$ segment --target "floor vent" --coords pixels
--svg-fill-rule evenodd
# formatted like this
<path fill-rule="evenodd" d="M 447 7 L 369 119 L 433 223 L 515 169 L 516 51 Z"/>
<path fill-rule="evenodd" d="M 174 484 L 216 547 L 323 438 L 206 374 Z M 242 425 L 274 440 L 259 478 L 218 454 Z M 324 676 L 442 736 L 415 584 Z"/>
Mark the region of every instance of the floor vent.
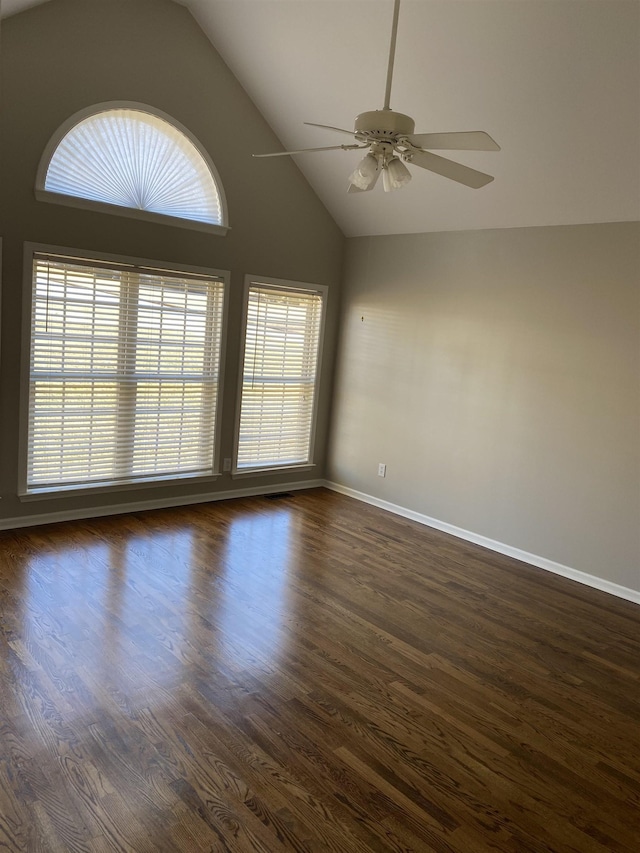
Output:
<path fill-rule="evenodd" d="M 288 492 L 277 492 L 279 493 L 274 493 L 263 495 L 268 500 L 275 500 L 285 498 L 293 497 L 292 493 Z"/>

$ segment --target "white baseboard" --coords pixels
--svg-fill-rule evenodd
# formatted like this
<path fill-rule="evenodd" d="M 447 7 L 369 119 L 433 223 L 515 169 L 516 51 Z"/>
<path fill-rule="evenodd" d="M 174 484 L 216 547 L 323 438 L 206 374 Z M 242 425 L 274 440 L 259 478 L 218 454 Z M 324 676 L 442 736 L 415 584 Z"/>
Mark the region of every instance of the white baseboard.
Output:
<path fill-rule="evenodd" d="M 625 587 L 609 581 L 505 544 L 381 499 L 327 480 L 324 485 L 329 489 L 351 497 L 467 541 L 575 581 L 640 605 L 640 591 Z"/>
<path fill-rule="evenodd" d="M 274 484 L 261 487 L 252 487 L 177 497 L 170 497 L 98 507 L 88 507 L 71 510 L 64 510 L 0 520 L 0 530 L 14 529 L 72 520 L 77 520 L 204 503 L 230 499 L 324 487 L 486 548 L 640 605 L 640 592 L 491 539 L 464 529 L 331 481 L 318 479 L 314 480 Z"/>
<path fill-rule="evenodd" d="M 236 498 L 249 497 L 321 487 L 325 486 L 325 480 L 318 479 L 291 483 L 281 483 L 257 487 L 251 487 L 186 496 L 170 497 L 98 507 L 89 507 L 71 510 L 55 511 L 0 520 L 0 530 L 14 529 L 59 522 L 138 512 L 148 510 L 169 508 Z"/>

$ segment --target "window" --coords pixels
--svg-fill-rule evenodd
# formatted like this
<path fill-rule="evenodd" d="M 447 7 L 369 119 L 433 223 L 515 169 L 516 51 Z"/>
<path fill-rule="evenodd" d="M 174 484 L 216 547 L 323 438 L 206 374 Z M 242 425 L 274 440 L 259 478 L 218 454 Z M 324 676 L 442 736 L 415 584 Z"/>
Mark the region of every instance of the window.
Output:
<path fill-rule="evenodd" d="M 311 463 L 317 385 L 316 381 L 323 316 L 324 289 L 271 281 L 249 281 L 246 308 L 246 324 L 236 464 L 236 471 L 287 467 Z"/>
<path fill-rule="evenodd" d="M 37 253 L 33 256 L 33 272 L 26 492 L 37 492 L 188 476 L 213 475 L 223 317 L 224 280 L 219 276 Z"/>
<path fill-rule="evenodd" d="M 169 118 L 141 105 L 134 104 L 108 105 L 97 106 L 74 115 L 54 135 L 43 155 L 36 182 L 36 195 L 41 200 L 98 209 L 103 211 L 226 233 L 225 202 L 213 163 L 188 131 Z"/>

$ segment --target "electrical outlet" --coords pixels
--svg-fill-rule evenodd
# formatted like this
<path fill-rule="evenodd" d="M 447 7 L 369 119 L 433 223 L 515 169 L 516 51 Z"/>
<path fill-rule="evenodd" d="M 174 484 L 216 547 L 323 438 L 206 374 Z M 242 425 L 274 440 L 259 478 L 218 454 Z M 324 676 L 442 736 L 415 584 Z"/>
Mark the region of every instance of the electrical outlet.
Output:
<path fill-rule="evenodd" d="M 378 468 L 378 476 L 383 478 L 386 477 L 386 464 L 384 463 L 379 463 Z"/>
<path fill-rule="evenodd" d="M 231 470 L 231 465 L 232 461 L 229 457 L 223 459 L 223 472 L 230 472 Z"/>

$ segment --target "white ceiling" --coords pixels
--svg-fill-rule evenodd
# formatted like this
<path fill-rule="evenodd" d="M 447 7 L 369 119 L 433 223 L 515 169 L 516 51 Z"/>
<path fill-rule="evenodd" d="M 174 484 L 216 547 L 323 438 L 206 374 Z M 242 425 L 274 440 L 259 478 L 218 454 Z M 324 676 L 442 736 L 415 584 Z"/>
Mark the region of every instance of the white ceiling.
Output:
<path fill-rule="evenodd" d="M 640 0 L 402 0 L 391 106 L 414 117 L 417 132 L 486 129 L 502 147 L 502 152 L 451 152 L 451 158 L 495 175 L 495 182 L 475 191 L 415 167 L 410 185 L 387 195 L 380 186 L 370 193 L 346 195 L 347 177 L 362 154 L 338 151 L 296 156 L 296 162 L 346 235 L 361 235 L 631 220 L 640 219 Z M 303 124 L 306 120 L 351 129 L 356 113 L 382 107 L 393 0 L 183 0 L 287 149 L 348 143 L 349 138 Z M 39 0 L 3 0 L 3 16 L 35 4 Z"/>

